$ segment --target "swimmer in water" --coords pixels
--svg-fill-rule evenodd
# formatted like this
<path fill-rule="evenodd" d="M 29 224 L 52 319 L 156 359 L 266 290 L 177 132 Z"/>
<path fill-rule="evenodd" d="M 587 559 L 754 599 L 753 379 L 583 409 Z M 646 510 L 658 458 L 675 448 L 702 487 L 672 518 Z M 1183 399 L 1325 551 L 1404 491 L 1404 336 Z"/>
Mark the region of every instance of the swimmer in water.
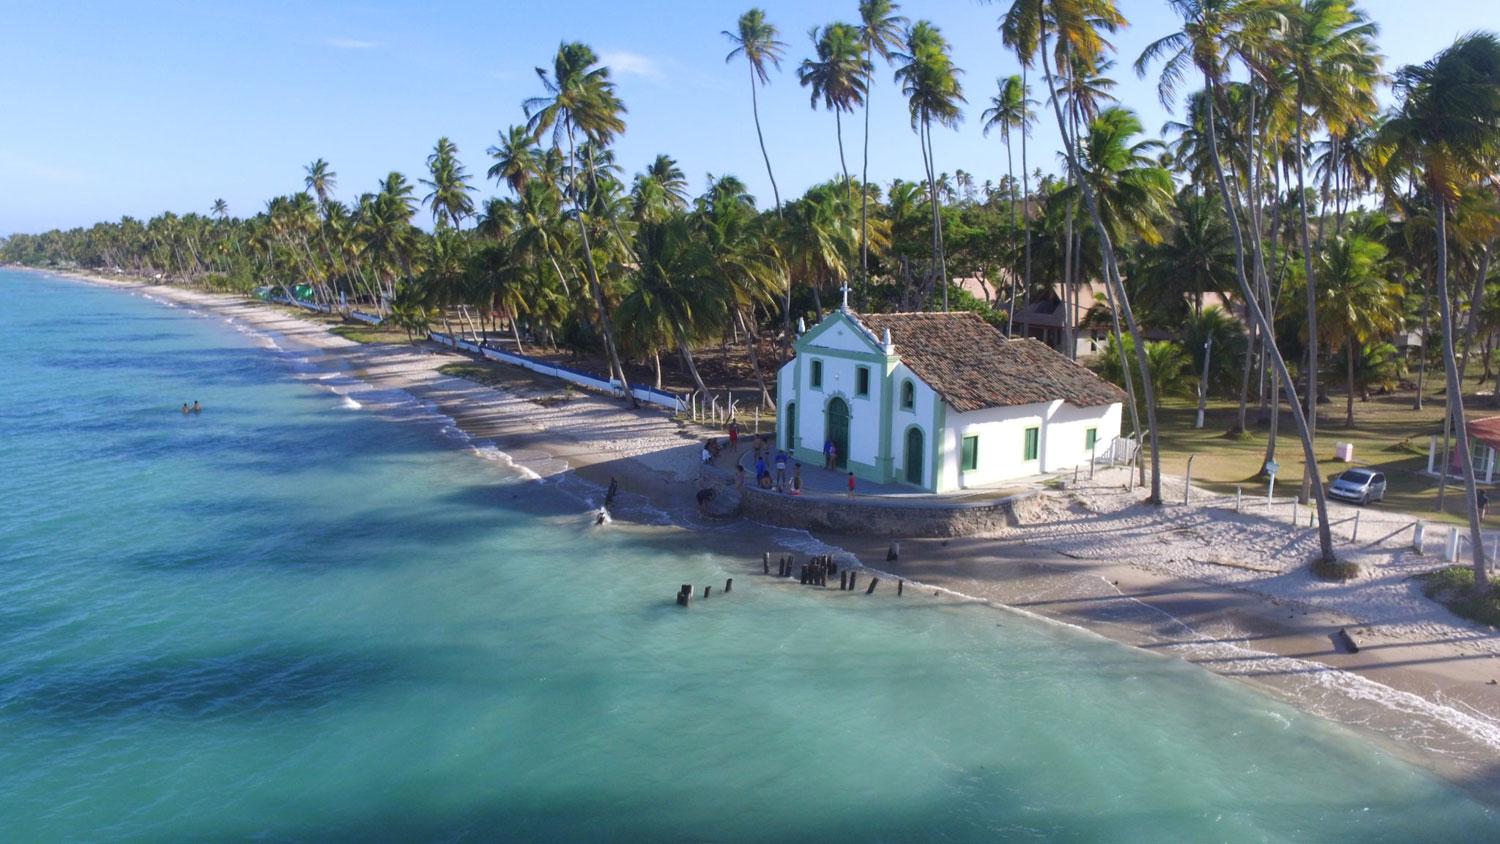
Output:
<path fill-rule="evenodd" d="M 201 405 L 196 399 L 193 404 L 191 409 L 193 413 L 201 413 L 202 409 Z"/>
<path fill-rule="evenodd" d="M 188 415 L 191 412 L 188 404 L 184 403 L 181 409 L 181 413 L 184 415 Z"/>

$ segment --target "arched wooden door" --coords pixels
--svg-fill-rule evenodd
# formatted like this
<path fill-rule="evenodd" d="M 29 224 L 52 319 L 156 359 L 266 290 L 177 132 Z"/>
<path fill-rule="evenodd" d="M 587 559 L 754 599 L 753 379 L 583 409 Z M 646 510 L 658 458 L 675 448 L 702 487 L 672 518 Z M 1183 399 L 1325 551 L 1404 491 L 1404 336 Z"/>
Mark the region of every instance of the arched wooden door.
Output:
<path fill-rule="evenodd" d="M 846 469 L 849 449 L 850 412 L 847 403 L 841 398 L 835 397 L 829 401 L 827 409 L 827 439 L 832 441 L 836 449 L 836 466 L 841 469 Z"/>
<path fill-rule="evenodd" d="M 923 466 L 924 438 L 921 429 L 913 427 L 907 430 L 905 445 L 905 480 L 909 483 L 919 486 L 923 486 Z"/>

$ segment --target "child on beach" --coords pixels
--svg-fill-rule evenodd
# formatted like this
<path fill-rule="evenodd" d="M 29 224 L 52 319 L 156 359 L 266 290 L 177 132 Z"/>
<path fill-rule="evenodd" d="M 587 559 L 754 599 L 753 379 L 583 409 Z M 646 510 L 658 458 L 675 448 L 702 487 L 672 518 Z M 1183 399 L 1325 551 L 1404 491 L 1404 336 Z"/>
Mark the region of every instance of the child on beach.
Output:
<path fill-rule="evenodd" d="M 791 494 L 800 496 L 802 488 L 802 480 L 800 474 L 801 464 L 799 462 L 794 464 L 792 483 L 792 489 Z"/>
<path fill-rule="evenodd" d="M 855 495 L 855 488 L 856 484 L 854 472 L 849 472 L 848 475 L 847 485 L 848 489 L 848 497 L 852 499 Z"/>
<path fill-rule="evenodd" d="M 778 450 L 775 456 L 775 486 L 780 491 L 784 492 L 787 478 L 786 473 L 786 468 L 788 459 L 787 455 L 784 451 Z"/>
<path fill-rule="evenodd" d="M 734 451 L 737 447 L 739 432 L 737 422 L 731 421 L 728 427 L 728 435 L 730 450 Z"/>

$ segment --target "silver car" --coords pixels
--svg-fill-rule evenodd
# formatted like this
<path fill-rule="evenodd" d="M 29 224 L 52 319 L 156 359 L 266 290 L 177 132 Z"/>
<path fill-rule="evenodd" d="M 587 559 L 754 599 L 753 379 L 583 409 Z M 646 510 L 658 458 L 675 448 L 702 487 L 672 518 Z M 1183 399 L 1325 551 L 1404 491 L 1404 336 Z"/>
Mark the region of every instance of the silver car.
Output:
<path fill-rule="evenodd" d="M 1335 479 L 1329 489 L 1329 495 L 1343 500 L 1356 502 L 1363 505 L 1375 501 L 1382 501 L 1386 491 L 1386 479 L 1384 474 L 1373 470 L 1356 468 L 1345 471 Z"/>

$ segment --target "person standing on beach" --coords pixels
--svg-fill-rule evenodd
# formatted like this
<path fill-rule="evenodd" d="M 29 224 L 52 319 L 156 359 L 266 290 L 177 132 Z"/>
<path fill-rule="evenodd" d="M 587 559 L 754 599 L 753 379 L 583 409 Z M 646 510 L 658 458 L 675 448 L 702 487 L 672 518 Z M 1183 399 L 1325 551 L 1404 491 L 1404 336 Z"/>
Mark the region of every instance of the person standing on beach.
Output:
<path fill-rule="evenodd" d="M 848 497 L 852 499 L 855 495 L 856 480 L 853 472 L 849 472 L 847 480 L 848 493 Z"/>
<path fill-rule="evenodd" d="M 737 422 L 731 421 L 727 429 L 728 433 L 729 445 L 732 452 L 737 449 L 737 445 L 739 433 Z"/>
<path fill-rule="evenodd" d="M 791 494 L 800 496 L 802 488 L 802 481 L 800 472 L 801 468 L 800 462 L 794 464 L 792 483 L 792 487 Z"/>
<path fill-rule="evenodd" d="M 830 437 L 826 438 L 823 448 L 823 452 L 825 460 L 824 469 L 832 469 L 834 465 L 834 459 L 835 447 Z"/>
<path fill-rule="evenodd" d="M 786 452 L 779 449 L 775 456 L 775 484 L 778 491 L 785 491 L 787 478 L 786 471 L 788 458 Z"/>

